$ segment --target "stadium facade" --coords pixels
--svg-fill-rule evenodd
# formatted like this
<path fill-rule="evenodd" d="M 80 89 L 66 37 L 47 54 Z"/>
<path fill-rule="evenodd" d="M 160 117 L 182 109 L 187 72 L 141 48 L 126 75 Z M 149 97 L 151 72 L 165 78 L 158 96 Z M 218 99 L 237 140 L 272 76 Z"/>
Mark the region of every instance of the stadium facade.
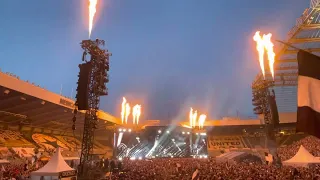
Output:
<path fill-rule="evenodd" d="M 275 67 L 275 78 L 276 84 L 275 91 L 278 108 L 280 115 L 280 122 L 286 122 L 281 116 L 284 117 L 289 114 L 293 114 L 292 117 L 296 119 L 297 103 L 297 73 L 298 69 L 297 58 L 297 50 L 293 48 L 283 44 L 277 49 L 279 50 L 276 56 Z M 320 0 L 311 0 L 309 9 L 308 7 L 297 20 L 295 26 L 289 31 L 285 40 L 284 41 L 295 47 L 314 53 L 319 55 L 320 49 L 320 10 L 319 12 L 320 4 Z"/>

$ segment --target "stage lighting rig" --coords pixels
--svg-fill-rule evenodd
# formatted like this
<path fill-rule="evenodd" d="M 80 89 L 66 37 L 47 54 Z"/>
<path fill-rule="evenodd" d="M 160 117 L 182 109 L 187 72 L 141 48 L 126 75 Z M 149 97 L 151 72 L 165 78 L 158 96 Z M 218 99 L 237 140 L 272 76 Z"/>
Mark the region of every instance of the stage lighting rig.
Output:
<path fill-rule="evenodd" d="M 264 80 L 262 75 L 258 75 L 252 84 L 252 94 L 253 96 L 252 103 L 254 107 L 253 112 L 258 115 L 263 115 L 264 120 L 265 124 L 270 124 L 272 123 L 272 119 L 270 103 L 269 101 L 270 93 L 269 89 L 273 87 L 274 86 L 274 82 L 269 80 Z"/>
<path fill-rule="evenodd" d="M 94 132 L 97 128 L 98 120 L 97 114 L 99 107 L 100 100 L 100 96 L 108 95 L 108 89 L 105 84 L 109 82 L 108 72 L 110 67 L 109 64 L 109 58 L 112 54 L 106 50 L 100 48 L 105 45 L 105 41 L 97 39 L 95 40 L 83 40 L 81 43 L 81 47 L 84 51 L 82 57 L 83 63 L 79 65 L 80 70 L 77 90 L 76 101 L 76 106 L 78 110 L 86 110 L 85 117 L 83 133 L 81 154 L 80 161 L 80 173 L 84 175 L 87 171 L 85 167 L 92 161 L 93 144 Z"/>
<path fill-rule="evenodd" d="M 279 123 L 279 117 L 273 88 L 274 84 L 274 81 L 269 80 L 265 80 L 261 74 L 256 77 L 252 84 L 252 92 L 253 96 L 252 103 L 255 106 L 253 110 L 255 114 L 259 115 L 263 115 L 263 117 L 265 125 L 265 131 L 268 143 L 268 148 L 272 155 L 273 154 L 275 161 L 273 162 L 277 165 L 281 166 L 281 162 L 277 154 L 276 150 L 277 144 L 276 146 L 275 133 L 275 128 Z"/>

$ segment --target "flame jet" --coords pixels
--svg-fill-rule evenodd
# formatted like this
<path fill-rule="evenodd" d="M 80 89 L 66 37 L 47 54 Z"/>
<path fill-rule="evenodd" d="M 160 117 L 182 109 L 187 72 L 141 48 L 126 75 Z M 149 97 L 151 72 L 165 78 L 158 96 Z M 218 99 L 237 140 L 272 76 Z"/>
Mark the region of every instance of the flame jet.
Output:
<path fill-rule="evenodd" d="M 272 75 L 272 76 L 274 80 L 274 66 L 275 58 L 275 54 L 273 49 L 274 45 L 271 41 L 272 34 L 270 33 L 266 35 L 263 35 L 264 46 L 267 52 L 269 65 L 270 71 Z"/>
<path fill-rule="evenodd" d="M 193 121 L 192 119 L 193 123 L 193 127 L 197 126 L 196 125 L 197 115 L 197 111 L 195 111 L 192 116 Z"/>
<path fill-rule="evenodd" d="M 139 124 L 139 120 L 141 113 L 141 105 L 138 105 L 138 104 L 134 106 L 133 109 L 133 124 L 137 124 L 138 125 Z"/>
<path fill-rule="evenodd" d="M 199 118 L 198 122 L 199 121 L 198 125 L 199 123 L 199 129 L 203 128 L 204 126 L 204 122 L 205 124 L 206 118 L 207 116 L 205 114 L 201 114 L 199 117 Z"/>
<path fill-rule="evenodd" d="M 253 39 L 257 43 L 256 48 L 259 54 L 259 61 L 262 72 L 264 78 L 265 80 L 265 72 L 264 61 L 264 57 L 265 51 L 267 52 L 269 68 L 272 76 L 274 80 L 274 64 L 275 60 L 274 45 L 271 41 L 272 34 L 270 33 L 266 35 L 264 34 L 261 38 L 260 33 L 260 31 L 257 31 L 254 36 Z"/>
<path fill-rule="evenodd" d="M 124 119 L 125 121 L 126 111 L 126 104 L 127 102 L 125 97 L 123 97 L 123 99 L 121 107 L 121 120 L 123 125 Z"/>
<path fill-rule="evenodd" d="M 128 122 L 128 118 L 131 112 L 131 108 L 129 104 L 130 103 L 126 103 L 125 112 L 126 112 L 125 115 L 125 121 L 126 125 Z"/>
<path fill-rule="evenodd" d="M 191 127 L 195 126 L 193 124 L 193 109 L 191 108 L 190 107 L 189 118 L 190 127 Z"/>
<path fill-rule="evenodd" d="M 260 31 L 257 31 L 254 36 L 253 39 L 257 43 L 256 48 L 259 54 L 259 61 L 263 76 L 265 79 L 265 74 L 264 59 L 264 52 L 265 54 L 264 47 L 264 43 L 263 39 L 260 35 Z"/>
<path fill-rule="evenodd" d="M 96 11 L 97 1 L 99 0 L 89 0 L 89 40 L 91 35 L 93 25 L 93 21 Z"/>

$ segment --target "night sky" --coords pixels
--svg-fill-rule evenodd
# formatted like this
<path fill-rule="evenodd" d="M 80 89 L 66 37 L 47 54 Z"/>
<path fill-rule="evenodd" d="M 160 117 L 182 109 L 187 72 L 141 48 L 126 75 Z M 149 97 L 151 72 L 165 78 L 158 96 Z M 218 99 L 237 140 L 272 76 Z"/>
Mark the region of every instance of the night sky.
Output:
<path fill-rule="evenodd" d="M 254 77 L 259 71 L 257 56 L 254 42 L 252 38 L 257 29 L 265 33 L 272 33 L 275 39 L 285 40 L 287 32 L 294 26 L 296 20 L 309 5 L 309 0 L 202 0 L 100 0 L 97 11 L 92 34 L 93 39 L 98 38 L 106 40 L 108 49 L 112 52 L 109 91 L 109 96 L 102 98 L 101 109 L 119 117 L 122 96 L 126 96 L 132 104 L 141 103 L 143 108 L 143 119 L 178 120 L 185 119 L 191 106 L 203 113 L 208 114 L 208 119 L 215 119 L 227 116 L 235 116 L 238 112 L 242 119 L 252 115 L 251 96 L 250 85 Z M 18 75 L 21 79 L 33 82 L 53 92 L 59 93 L 62 84 L 62 93 L 66 96 L 75 96 L 75 92 L 78 70 L 78 65 L 81 61 L 82 52 L 79 43 L 84 39 L 88 39 L 88 0 L 51 0 L 47 1 L 33 0 L 0 0 L 0 69 L 5 72 L 10 72 Z"/>

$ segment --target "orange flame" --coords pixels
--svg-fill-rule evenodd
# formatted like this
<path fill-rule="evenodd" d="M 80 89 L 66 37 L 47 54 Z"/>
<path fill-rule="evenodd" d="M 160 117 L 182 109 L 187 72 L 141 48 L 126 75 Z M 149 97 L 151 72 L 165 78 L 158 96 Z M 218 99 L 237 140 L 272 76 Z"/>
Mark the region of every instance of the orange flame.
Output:
<path fill-rule="evenodd" d="M 196 125 L 197 116 L 197 112 L 196 110 L 193 114 L 193 118 L 192 116 L 193 120 L 193 127 L 197 126 Z"/>
<path fill-rule="evenodd" d="M 200 129 L 204 127 L 204 122 L 205 124 L 206 118 L 207 116 L 205 114 L 201 114 L 199 117 L 199 123 L 198 121 L 199 126 L 199 130 Z"/>
<path fill-rule="evenodd" d="M 129 114 L 130 116 L 131 110 L 129 103 L 126 103 L 125 112 L 126 112 L 125 115 L 125 122 L 127 125 Z"/>
<path fill-rule="evenodd" d="M 137 124 L 138 125 L 139 124 L 139 120 L 141 113 L 141 105 L 138 105 L 138 104 L 134 106 L 133 109 L 133 124 Z"/>
<path fill-rule="evenodd" d="M 271 74 L 274 80 L 274 70 L 275 54 L 273 49 L 274 45 L 271 41 L 272 34 L 270 33 L 266 35 L 264 33 L 263 37 L 260 36 L 260 32 L 258 31 L 257 31 L 254 36 L 253 38 L 256 42 L 257 44 L 256 48 L 259 54 L 259 59 L 260 65 L 264 79 L 265 77 L 265 73 L 264 60 L 264 56 L 265 50 L 267 51 L 269 67 Z"/>
<path fill-rule="evenodd" d="M 191 108 L 190 107 L 189 118 L 190 127 L 193 127 L 193 109 Z"/>
<path fill-rule="evenodd" d="M 94 16 L 96 12 L 96 8 L 97 2 L 99 0 L 89 0 L 89 40 L 90 38 L 93 25 L 93 22 Z"/>
<path fill-rule="evenodd" d="M 121 120 L 123 125 L 124 119 L 125 121 L 126 111 L 126 104 L 127 102 L 125 97 L 123 97 L 123 99 L 121 107 Z"/>
<path fill-rule="evenodd" d="M 270 33 L 266 35 L 263 35 L 264 45 L 265 48 L 267 52 L 269 65 L 270 71 L 272 75 L 272 76 L 274 80 L 274 66 L 275 58 L 275 54 L 273 50 L 274 45 L 271 41 L 272 34 Z"/>
<path fill-rule="evenodd" d="M 259 54 L 259 61 L 263 76 L 265 79 L 265 75 L 264 60 L 264 42 L 261 36 L 260 35 L 260 31 L 257 31 L 254 36 L 253 39 L 257 43 L 256 48 Z"/>

